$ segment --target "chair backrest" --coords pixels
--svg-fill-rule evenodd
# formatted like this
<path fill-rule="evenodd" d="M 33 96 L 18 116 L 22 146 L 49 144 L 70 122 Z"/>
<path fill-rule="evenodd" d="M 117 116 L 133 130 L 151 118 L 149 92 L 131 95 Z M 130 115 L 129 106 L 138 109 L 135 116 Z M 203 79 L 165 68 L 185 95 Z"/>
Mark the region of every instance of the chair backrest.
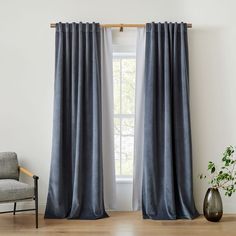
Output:
<path fill-rule="evenodd" d="M 18 166 L 18 162 L 16 153 L 12 152 L 0 152 L 0 179 L 14 179 L 18 180 L 19 176 Z"/>

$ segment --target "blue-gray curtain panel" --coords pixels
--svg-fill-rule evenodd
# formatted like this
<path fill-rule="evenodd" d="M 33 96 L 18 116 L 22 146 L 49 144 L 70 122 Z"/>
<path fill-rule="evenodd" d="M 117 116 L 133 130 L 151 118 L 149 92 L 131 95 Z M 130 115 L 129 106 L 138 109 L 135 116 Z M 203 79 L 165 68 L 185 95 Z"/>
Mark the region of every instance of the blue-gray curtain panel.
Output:
<path fill-rule="evenodd" d="M 56 54 L 54 98 L 54 112 L 52 153 L 49 189 L 45 214 L 45 218 L 91 219 L 96 219 L 107 217 L 104 207 L 103 194 L 103 176 L 102 165 L 101 134 L 101 64 L 100 28 L 99 24 L 79 23 L 66 24 L 58 23 L 56 26 Z"/>
<path fill-rule="evenodd" d="M 199 215 L 194 205 L 192 179 L 192 159 L 190 122 L 189 99 L 189 79 L 188 56 L 187 29 L 187 25 L 183 23 L 179 24 L 175 23 L 147 23 L 146 28 L 145 80 L 145 99 L 144 132 L 143 175 L 142 205 L 143 215 L 144 218 L 164 220 L 185 218 L 190 219 L 194 218 Z"/>

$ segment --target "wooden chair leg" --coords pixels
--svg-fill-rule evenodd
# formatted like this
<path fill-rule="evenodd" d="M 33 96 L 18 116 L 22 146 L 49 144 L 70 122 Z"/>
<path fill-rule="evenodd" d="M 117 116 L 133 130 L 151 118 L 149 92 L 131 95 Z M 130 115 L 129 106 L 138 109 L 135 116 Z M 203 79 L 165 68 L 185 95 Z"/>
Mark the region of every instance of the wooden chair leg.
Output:
<path fill-rule="evenodd" d="M 16 202 L 14 202 L 14 206 L 13 215 L 15 215 L 16 211 Z"/>

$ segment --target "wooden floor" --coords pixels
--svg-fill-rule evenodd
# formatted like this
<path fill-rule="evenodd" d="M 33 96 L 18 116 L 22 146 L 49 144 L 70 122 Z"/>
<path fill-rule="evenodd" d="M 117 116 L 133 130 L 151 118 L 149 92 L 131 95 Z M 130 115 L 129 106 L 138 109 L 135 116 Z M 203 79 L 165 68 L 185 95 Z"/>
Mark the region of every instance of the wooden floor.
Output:
<path fill-rule="evenodd" d="M 159 236 L 194 236 L 198 235 L 203 236 L 236 236 L 236 215 L 225 215 L 219 223 L 212 223 L 205 220 L 202 216 L 194 220 L 161 221 L 143 220 L 140 212 L 111 212 L 109 218 L 94 221 L 80 220 L 44 220 L 42 215 L 40 215 L 40 225 L 39 229 L 34 229 L 34 215 L 30 214 L 21 214 L 19 213 L 15 216 L 10 214 L 0 215 L 0 236 L 17 235 L 22 235 L 26 236 L 31 235 L 75 235 L 79 236 L 84 235 L 99 235 L 105 236 L 109 235 L 120 236 L 137 236 L 141 235 L 146 236 L 152 235 Z"/>

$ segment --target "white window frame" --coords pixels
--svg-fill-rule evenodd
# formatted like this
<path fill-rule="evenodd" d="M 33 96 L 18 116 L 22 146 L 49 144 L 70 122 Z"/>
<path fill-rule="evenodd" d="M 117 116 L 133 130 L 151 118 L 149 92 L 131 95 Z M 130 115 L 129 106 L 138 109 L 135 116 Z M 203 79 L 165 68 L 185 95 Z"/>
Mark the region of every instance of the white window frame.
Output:
<path fill-rule="evenodd" d="M 113 118 L 115 119 L 116 118 L 120 119 L 120 154 L 121 156 L 122 146 L 122 140 L 121 142 L 122 134 L 122 122 L 121 122 L 123 118 L 131 118 L 135 120 L 135 111 L 134 109 L 134 114 L 113 114 Z M 116 53 L 118 52 L 113 52 L 113 59 L 122 59 L 131 58 L 136 60 L 136 53 L 129 52 L 127 53 L 122 52 Z M 116 182 L 121 183 L 132 183 L 133 181 L 133 175 L 116 175 Z M 120 111 L 122 111 L 122 90 L 120 89 Z M 122 160 L 120 155 L 120 169 L 122 166 Z M 122 67 L 120 70 L 120 78 L 123 78 L 122 77 Z M 120 79 L 120 88 L 123 88 L 122 87 L 122 80 Z"/>

